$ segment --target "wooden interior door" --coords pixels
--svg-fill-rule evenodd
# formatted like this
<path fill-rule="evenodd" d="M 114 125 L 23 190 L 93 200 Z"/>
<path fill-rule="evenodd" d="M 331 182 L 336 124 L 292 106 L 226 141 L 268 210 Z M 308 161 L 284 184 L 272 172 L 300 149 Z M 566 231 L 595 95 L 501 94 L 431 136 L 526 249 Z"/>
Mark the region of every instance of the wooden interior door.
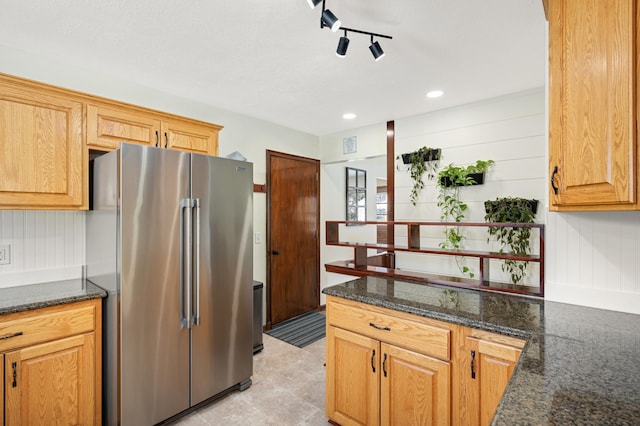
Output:
<path fill-rule="evenodd" d="M 319 161 L 267 150 L 267 228 L 268 236 L 267 259 L 267 327 L 318 308 L 320 292 L 319 285 L 320 262 L 319 255 Z"/>

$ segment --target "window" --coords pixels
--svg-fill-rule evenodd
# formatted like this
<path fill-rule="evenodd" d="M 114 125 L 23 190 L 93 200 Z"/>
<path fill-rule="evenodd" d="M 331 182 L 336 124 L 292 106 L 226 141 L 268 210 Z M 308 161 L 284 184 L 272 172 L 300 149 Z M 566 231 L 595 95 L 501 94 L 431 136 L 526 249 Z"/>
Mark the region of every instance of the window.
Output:
<path fill-rule="evenodd" d="M 346 167 L 346 221 L 366 221 L 366 171 L 364 170 Z"/>

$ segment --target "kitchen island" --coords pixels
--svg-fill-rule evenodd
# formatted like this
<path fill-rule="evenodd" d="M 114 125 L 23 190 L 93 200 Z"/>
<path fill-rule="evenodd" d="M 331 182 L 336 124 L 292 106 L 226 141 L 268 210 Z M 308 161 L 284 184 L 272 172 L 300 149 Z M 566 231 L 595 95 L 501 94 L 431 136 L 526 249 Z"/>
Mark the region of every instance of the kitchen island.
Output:
<path fill-rule="evenodd" d="M 452 324 L 523 339 L 526 343 L 493 419 L 492 425 L 540 425 L 589 424 L 630 425 L 640 423 L 640 355 L 640 316 L 546 301 L 539 298 L 523 297 L 368 276 L 324 289 L 326 295 Z M 451 412 L 451 421 L 455 425 L 457 412 Z"/>

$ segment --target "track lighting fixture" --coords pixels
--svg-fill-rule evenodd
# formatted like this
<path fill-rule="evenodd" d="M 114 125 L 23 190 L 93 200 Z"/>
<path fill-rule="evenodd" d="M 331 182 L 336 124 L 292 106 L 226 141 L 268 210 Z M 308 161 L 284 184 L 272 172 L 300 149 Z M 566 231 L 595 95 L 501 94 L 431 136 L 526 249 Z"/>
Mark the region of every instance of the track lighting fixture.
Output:
<path fill-rule="evenodd" d="M 325 7 L 326 0 L 307 0 L 310 7 L 314 8 L 322 1 L 322 10 L 320 24 L 320 28 L 328 27 L 334 32 L 338 31 L 339 29 L 344 31 L 344 35 L 340 38 L 336 52 L 337 56 L 342 57 L 346 56 L 346 52 L 350 41 L 346 34 L 349 32 L 359 33 L 371 36 L 371 44 L 369 48 L 377 62 L 380 59 L 384 56 L 384 52 L 378 42 L 373 40 L 374 36 L 380 38 L 392 39 L 391 36 L 364 31 L 352 28 L 342 27 L 341 22 L 330 10 Z"/>
<path fill-rule="evenodd" d="M 380 60 L 385 54 L 379 43 L 377 41 L 373 42 L 373 34 L 371 37 L 371 44 L 369 48 L 374 57 L 376 61 Z"/>
<path fill-rule="evenodd" d="M 348 48 L 349 43 L 349 39 L 347 37 L 347 31 L 344 31 L 344 36 L 340 37 L 336 53 L 338 57 L 344 57 Z"/>
<path fill-rule="evenodd" d="M 340 28 L 341 22 L 329 9 L 325 9 L 327 10 L 323 10 L 321 19 L 323 24 L 331 29 L 332 32 L 335 32 Z"/>

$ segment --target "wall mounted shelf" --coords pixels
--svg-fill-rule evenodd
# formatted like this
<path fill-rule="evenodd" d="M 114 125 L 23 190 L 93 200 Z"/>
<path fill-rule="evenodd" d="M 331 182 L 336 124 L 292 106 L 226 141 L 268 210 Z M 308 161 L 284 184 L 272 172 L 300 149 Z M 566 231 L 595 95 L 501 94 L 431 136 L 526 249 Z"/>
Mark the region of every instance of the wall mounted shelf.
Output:
<path fill-rule="evenodd" d="M 326 221 L 326 244 L 333 246 L 354 247 L 354 257 L 350 260 L 333 262 L 325 265 L 326 271 L 356 276 L 379 275 L 475 289 L 505 292 L 539 296 L 544 296 L 544 224 L 534 223 L 442 222 L 384 222 L 370 221 L 364 222 Z M 539 254 L 523 255 L 490 251 L 444 249 L 433 247 L 420 247 L 420 227 L 443 227 L 524 227 L 535 228 L 539 230 Z M 478 279 L 447 276 L 373 265 L 368 260 L 368 249 L 374 249 L 379 251 L 420 253 L 425 254 L 468 257 L 478 259 L 479 265 Z M 370 225 L 407 226 L 407 244 L 384 244 L 341 241 L 339 234 L 340 226 L 349 224 Z M 539 263 L 539 286 L 532 286 L 490 281 L 490 259 L 522 261 Z"/>

